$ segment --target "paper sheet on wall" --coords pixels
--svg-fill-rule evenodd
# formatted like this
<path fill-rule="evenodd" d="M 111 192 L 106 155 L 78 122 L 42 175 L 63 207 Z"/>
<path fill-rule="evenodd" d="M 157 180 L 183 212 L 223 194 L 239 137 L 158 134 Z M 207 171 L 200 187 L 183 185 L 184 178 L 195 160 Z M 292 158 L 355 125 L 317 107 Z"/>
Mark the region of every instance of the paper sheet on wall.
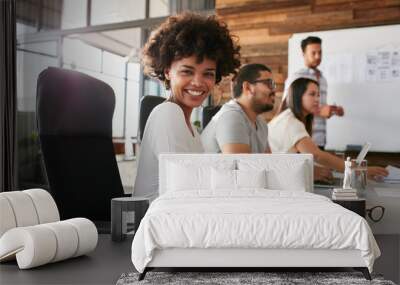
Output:
<path fill-rule="evenodd" d="M 393 80 L 400 80 L 400 50 L 395 50 L 397 51 L 393 51 L 392 56 L 392 71 L 391 76 Z"/>
<path fill-rule="evenodd" d="M 366 81 L 385 81 L 400 80 L 400 50 L 396 49 L 384 49 L 386 50 L 372 51 L 368 51 L 365 57 L 366 65 L 365 77 Z"/>

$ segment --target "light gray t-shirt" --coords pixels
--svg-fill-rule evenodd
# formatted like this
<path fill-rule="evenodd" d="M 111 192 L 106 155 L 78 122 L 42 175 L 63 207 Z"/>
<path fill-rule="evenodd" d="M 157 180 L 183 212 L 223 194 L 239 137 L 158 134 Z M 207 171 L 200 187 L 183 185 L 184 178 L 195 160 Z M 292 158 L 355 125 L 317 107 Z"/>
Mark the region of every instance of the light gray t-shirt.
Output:
<path fill-rule="evenodd" d="M 231 100 L 223 105 L 221 109 L 211 120 L 201 134 L 201 138 L 205 152 L 210 153 L 221 153 L 222 146 L 226 144 L 246 144 L 250 146 L 252 153 L 264 153 L 268 147 L 268 126 L 266 121 L 262 117 L 258 116 L 256 120 L 257 129 L 249 119 L 239 104 L 235 100 Z"/>

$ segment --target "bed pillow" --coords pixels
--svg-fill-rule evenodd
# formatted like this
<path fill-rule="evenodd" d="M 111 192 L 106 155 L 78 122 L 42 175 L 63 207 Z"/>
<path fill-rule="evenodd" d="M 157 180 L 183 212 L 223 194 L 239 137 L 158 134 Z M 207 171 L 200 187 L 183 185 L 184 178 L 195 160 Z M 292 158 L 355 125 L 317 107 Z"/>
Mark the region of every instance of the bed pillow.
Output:
<path fill-rule="evenodd" d="M 166 187 L 167 191 L 174 191 L 197 190 L 212 190 L 211 179 L 211 170 L 216 169 L 223 172 L 225 171 L 229 172 L 230 170 L 234 169 L 234 162 L 219 162 L 211 165 L 207 164 L 192 163 L 189 161 L 169 161 L 167 167 L 167 172 Z"/>
<path fill-rule="evenodd" d="M 267 177 L 266 175 L 267 173 L 265 169 L 261 169 L 263 170 L 236 170 L 236 177 L 237 189 L 244 188 L 267 188 Z"/>
<path fill-rule="evenodd" d="M 277 169 L 269 170 L 267 176 L 268 182 L 268 186 L 272 189 L 276 189 L 294 191 L 306 191 L 306 184 L 307 186 L 304 164 L 304 162 L 293 165 L 290 171 L 281 170 Z"/>
<path fill-rule="evenodd" d="M 232 170 L 220 169 L 212 168 L 211 173 L 211 189 L 215 191 L 222 190 L 239 190 L 243 188 L 266 188 L 267 185 L 266 180 L 266 170 Z"/>
<path fill-rule="evenodd" d="M 209 174 L 206 172 L 210 172 L 208 167 L 187 167 L 184 165 L 176 163 L 169 163 L 168 168 L 167 190 L 172 191 L 181 191 L 197 189 L 206 189 L 210 187 L 209 178 Z"/>
<path fill-rule="evenodd" d="M 215 191 L 216 190 L 235 190 L 236 188 L 236 170 L 228 169 L 220 169 L 212 167 L 211 170 L 211 189 Z"/>
<path fill-rule="evenodd" d="M 301 160 L 302 161 L 290 160 L 292 161 L 282 160 L 272 162 L 268 162 L 261 160 L 253 160 L 251 161 L 238 161 L 238 170 L 248 170 L 252 171 L 256 170 L 265 169 L 266 171 L 266 175 L 267 187 L 265 188 L 276 190 L 301 191 L 306 191 L 308 183 L 306 176 L 308 170 L 306 167 L 305 161 Z"/>

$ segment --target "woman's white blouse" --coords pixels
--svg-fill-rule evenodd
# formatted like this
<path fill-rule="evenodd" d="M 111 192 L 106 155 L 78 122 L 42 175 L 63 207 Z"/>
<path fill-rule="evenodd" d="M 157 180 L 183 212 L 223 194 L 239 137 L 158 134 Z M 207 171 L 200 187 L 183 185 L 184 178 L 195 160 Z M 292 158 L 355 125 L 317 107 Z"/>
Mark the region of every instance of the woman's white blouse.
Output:
<path fill-rule="evenodd" d="M 300 140 L 305 137 L 310 137 L 303 123 L 295 117 L 291 109 L 287 109 L 281 113 L 270 121 L 268 125 L 268 131 L 269 129 L 268 137 L 269 145 L 272 153 L 296 153 L 295 144 Z"/>
<path fill-rule="evenodd" d="M 194 137 L 186 124 L 183 110 L 177 104 L 170 102 L 164 102 L 154 108 L 149 117 L 146 124 L 142 141 L 140 145 L 140 149 L 138 166 L 134 189 L 133 196 L 141 196 L 150 198 L 152 200 L 158 196 L 158 182 L 159 178 L 158 165 L 158 157 L 160 153 L 203 153 L 204 151 L 199 134 L 194 126 L 192 128 L 194 133 Z"/>

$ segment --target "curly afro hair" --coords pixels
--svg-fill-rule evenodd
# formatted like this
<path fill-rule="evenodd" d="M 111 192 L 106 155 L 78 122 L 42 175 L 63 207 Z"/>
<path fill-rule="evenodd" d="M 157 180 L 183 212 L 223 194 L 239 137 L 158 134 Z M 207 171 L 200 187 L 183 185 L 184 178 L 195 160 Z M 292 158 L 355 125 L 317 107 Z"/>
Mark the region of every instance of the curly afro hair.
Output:
<path fill-rule="evenodd" d="M 170 85 L 164 74 L 165 70 L 170 67 L 173 61 L 188 57 L 195 55 L 199 64 L 205 58 L 211 59 L 216 61 L 216 83 L 220 82 L 222 77 L 231 74 L 235 74 L 240 65 L 240 47 L 232 37 L 225 23 L 220 22 L 215 16 L 209 16 L 207 17 L 192 13 L 184 13 L 176 16 L 171 16 L 155 30 L 152 33 L 142 51 L 144 70 L 146 74 L 152 77 L 157 78 L 165 83 L 166 88 L 169 89 Z"/>

